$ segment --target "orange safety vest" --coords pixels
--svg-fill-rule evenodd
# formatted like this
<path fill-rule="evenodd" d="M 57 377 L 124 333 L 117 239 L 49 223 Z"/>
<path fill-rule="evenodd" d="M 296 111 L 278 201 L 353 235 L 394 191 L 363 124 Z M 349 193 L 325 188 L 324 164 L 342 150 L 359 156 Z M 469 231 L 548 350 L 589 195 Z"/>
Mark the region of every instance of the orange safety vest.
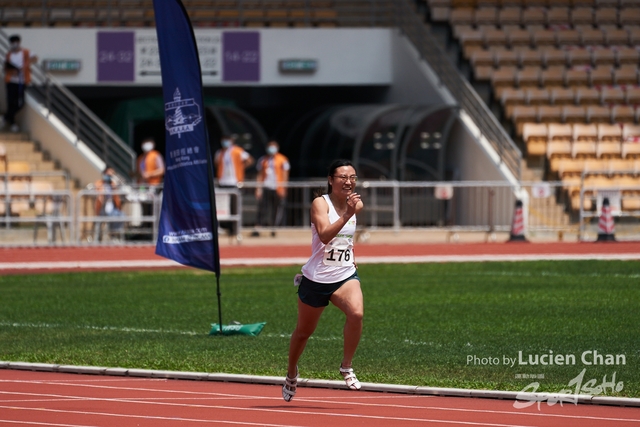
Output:
<path fill-rule="evenodd" d="M 242 158 L 242 154 L 244 151 L 244 149 L 236 145 L 231 146 L 227 150 L 231 150 L 231 156 L 232 162 L 234 166 L 236 178 L 237 182 L 243 182 L 245 175 L 245 169 L 244 162 Z M 225 154 L 227 149 L 226 149 L 222 148 L 219 152 L 215 160 L 216 160 L 217 178 L 220 179 L 223 175 L 224 162 L 222 160 Z"/>
<path fill-rule="evenodd" d="M 147 153 L 144 153 L 138 157 L 138 167 L 140 171 L 144 170 L 148 172 L 153 172 L 159 169 L 157 166 L 158 157 L 162 155 L 156 150 L 152 150 Z M 143 178 L 147 184 L 152 185 L 158 185 L 162 183 L 163 175 L 157 175 L 159 176 L 154 176 L 147 179 Z M 144 162 L 144 165 L 141 163 Z"/>
<path fill-rule="evenodd" d="M 284 164 L 288 162 L 288 158 L 282 154 L 278 152 L 273 157 L 273 165 L 277 184 L 281 184 L 285 182 L 285 173 Z M 266 170 L 269 164 L 270 158 L 269 156 L 263 156 L 259 162 L 260 168 L 259 173 L 257 179 L 258 182 L 264 182 L 266 175 Z M 282 185 L 277 185 L 276 190 L 279 197 L 285 197 L 286 193 L 286 187 Z"/>
<path fill-rule="evenodd" d="M 23 56 L 23 63 L 24 81 L 25 85 L 29 85 L 31 81 L 30 66 L 30 53 L 28 49 L 21 49 Z M 5 65 L 5 83 L 10 83 L 11 78 L 16 76 L 19 74 L 19 70 L 13 68 L 7 69 Z M 9 63 L 9 58 L 12 52 L 10 51 L 6 54 L 5 63 L 6 64 Z"/>

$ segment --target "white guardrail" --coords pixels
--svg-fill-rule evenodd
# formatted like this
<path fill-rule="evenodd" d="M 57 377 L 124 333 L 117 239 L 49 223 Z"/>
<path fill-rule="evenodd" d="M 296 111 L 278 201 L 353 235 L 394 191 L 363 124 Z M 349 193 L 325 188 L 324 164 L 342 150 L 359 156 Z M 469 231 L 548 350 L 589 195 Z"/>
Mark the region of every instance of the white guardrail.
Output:
<path fill-rule="evenodd" d="M 598 187 L 557 182 L 523 182 L 518 187 L 502 182 L 424 182 L 362 181 L 356 186 L 365 204 L 365 209 L 359 216 L 357 225 L 364 230 L 390 230 L 415 229 L 459 232 L 508 233 L 512 226 L 516 201 L 522 201 L 526 235 L 535 235 L 541 233 L 556 234 L 560 240 L 563 235 L 575 234 L 578 240 L 588 240 L 597 224 L 603 198 L 609 198 L 616 221 L 629 237 L 640 236 L 640 186 Z M 162 189 L 124 185 L 107 193 L 90 188 L 74 192 L 67 190 L 39 192 L 0 180 L 0 244 L 45 244 L 43 231 L 46 226 L 46 244 L 100 245 L 155 242 L 158 236 L 158 221 L 162 198 Z M 290 182 L 287 186 L 287 196 L 278 217 L 283 221 L 278 224 L 268 221 L 257 224 L 259 204 L 255 194 L 259 184 L 251 180 L 236 189 L 216 188 L 216 204 L 221 233 L 241 238 L 243 229 L 256 227 L 305 229 L 310 226 L 309 210 L 316 190 L 326 191 L 326 180 Z M 115 204 L 104 203 L 105 197 L 119 197 L 119 209 L 114 210 Z"/>

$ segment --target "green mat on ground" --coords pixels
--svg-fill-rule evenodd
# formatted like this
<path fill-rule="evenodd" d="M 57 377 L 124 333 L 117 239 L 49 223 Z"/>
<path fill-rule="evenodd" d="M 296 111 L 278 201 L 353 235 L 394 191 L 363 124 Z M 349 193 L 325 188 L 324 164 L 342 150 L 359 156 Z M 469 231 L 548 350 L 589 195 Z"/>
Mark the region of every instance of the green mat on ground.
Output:
<path fill-rule="evenodd" d="M 219 324 L 215 323 L 211 325 L 211 329 L 208 335 L 244 335 L 257 336 L 262 330 L 267 322 L 260 322 L 262 323 L 248 324 L 240 324 L 222 325 L 222 331 L 221 333 Z"/>

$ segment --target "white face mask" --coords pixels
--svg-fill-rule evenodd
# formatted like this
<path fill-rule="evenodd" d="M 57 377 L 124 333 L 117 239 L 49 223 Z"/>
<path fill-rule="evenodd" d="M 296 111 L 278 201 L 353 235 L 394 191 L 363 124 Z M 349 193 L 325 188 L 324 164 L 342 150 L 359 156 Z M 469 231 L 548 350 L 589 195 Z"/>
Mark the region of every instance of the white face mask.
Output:
<path fill-rule="evenodd" d="M 154 143 L 152 142 L 146 142 L 142 144 L 142 148 L 143 152 L 147 153 L 147 152 L 151 151 L 154 147 Z"/>
<path fill-rule="evenodd" d="M 226 139 L 222 141 L 222 147 L 224 148 L 228 148 L 232 145 L 232 141 L 228 139 Z"/>
<path fill-rule="evenodd" d="M 278 152 L 278 148 L 274 146 L 271 146 L 267 147 L 267 153 L 270 155 L 274 155 Z"/>

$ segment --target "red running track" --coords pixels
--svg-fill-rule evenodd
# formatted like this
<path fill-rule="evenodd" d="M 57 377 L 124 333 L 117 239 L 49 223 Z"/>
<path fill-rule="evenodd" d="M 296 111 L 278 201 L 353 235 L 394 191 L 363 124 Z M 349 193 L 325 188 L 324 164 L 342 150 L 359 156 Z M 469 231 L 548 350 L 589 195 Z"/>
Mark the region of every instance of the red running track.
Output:
<path fill-rule="evenodd" d="M 9 370 L 0 370 L 0 425 L 25 426 L 108 427 L 219 426 L 366 426 L 370 427 L 389 426 L 550 426 L 613 427 L 640 425 L 640 409 L 634 408 L 566 404 L 549 406 L 544 402 L 539 409 L 536 405 L 523 409 L 514 409 L 513 401 L 475 398 L 421 396 L 400 394 L 308 388 L 299 388 L 298 393 L 292 402 L 286 403 L 281 399 L 279 386 L 180 380 L 150 379 Z"/>
<path fill-rule="evenodd" d="M 301 388 L 292 403 L 282 401 L 278 386 L 175 380 L 149 379 L 10 370 L 0 370 L 0 425 L 21 426 L 105 427 L 110 426 L 198 426 L 202 425 L 243 426 L 394 426 L 430 425 L 439 426 L 562 426 L 599 427 L 640 425 L 640 408 L 567 404 L 550 406 L 544 403 L 521 409 L 514 408 L 514 401 L 474 398 L 440 397 L 309 388 Z M 495 244 L 358 245 L 358 257 L 441 255 L 488 255 L 500 259 L 507 255 L 583 254 L 640 255 L 640 243 L 607 243 Z M 92 261 L 157 260 L 153 247 L 122 246 L 118 247 L 0 248 L 0 264 L 21 263 Z M 296 258 L 308 256 L 309 246 L 237 246 L 221 247 L 221 258 Z M 5 268 L 1 274 L 26 272 Z"/>
<path fill-rule="evenodd" d="M 640 242 L 574 243 L 560 242 L 558 243 L 488 243 L 448 244 L 357 244 L 356 249 L 358 256 L 415 255 L 476 255 L 537 254 L 607 254 L 616 253 L 623 254 L 640 253 Z M 156 247 L 149 245 L 142 246 L 122 246 L 100 247 L 93 246 L 79 247 L 36 247 L 0 248 L 0 262 L 7 262 L 93 260 L 154 259 L 163 259 L 154 253 Z M 270 257 L 302 257 L 310 255 L 310 245 L 284 245 L 258 246 L 241 245 L 220 247 L 221 258 Z"/>
<path fill-rule="evenodd" d="M 484 256 L 486 260 L 499 260 L 506 256 L 519 256 L 530 259 L 537 257 L 572 255 L 578 256 L 595 255 L 629 257 L 640 260 L 640 242 L 617 242 L 615 243 L 480 243 L 456 244 L 358 244 L 356 250 L 356 256 L 360 259 L 371 257 L 470 257 L 468 261 L 473 261 L 472 257 Z M 4 264 L 0 274 L 17 273 L 20 269 L 11 270 L 9 263 L 22 263 L 86 261 L 113 261 L 115 270 L 118 261 L 151 260 L 155 261 L 166 260 L 154 254 L 155 247 L 149 246 L 80 247 L 0 248 L 0 264 Z M 310 255 L 310 245 L 285 245 L 261 246 L 240 245 L 220 247 L 220 255 L 222 262 L 238 259 L 294 259 L 293 265 Z M 77 266 L 73 268 L 62 268 L 58 270 L 77 270 Z M 56 270 L 48 266 L 47 273 Z"/>

